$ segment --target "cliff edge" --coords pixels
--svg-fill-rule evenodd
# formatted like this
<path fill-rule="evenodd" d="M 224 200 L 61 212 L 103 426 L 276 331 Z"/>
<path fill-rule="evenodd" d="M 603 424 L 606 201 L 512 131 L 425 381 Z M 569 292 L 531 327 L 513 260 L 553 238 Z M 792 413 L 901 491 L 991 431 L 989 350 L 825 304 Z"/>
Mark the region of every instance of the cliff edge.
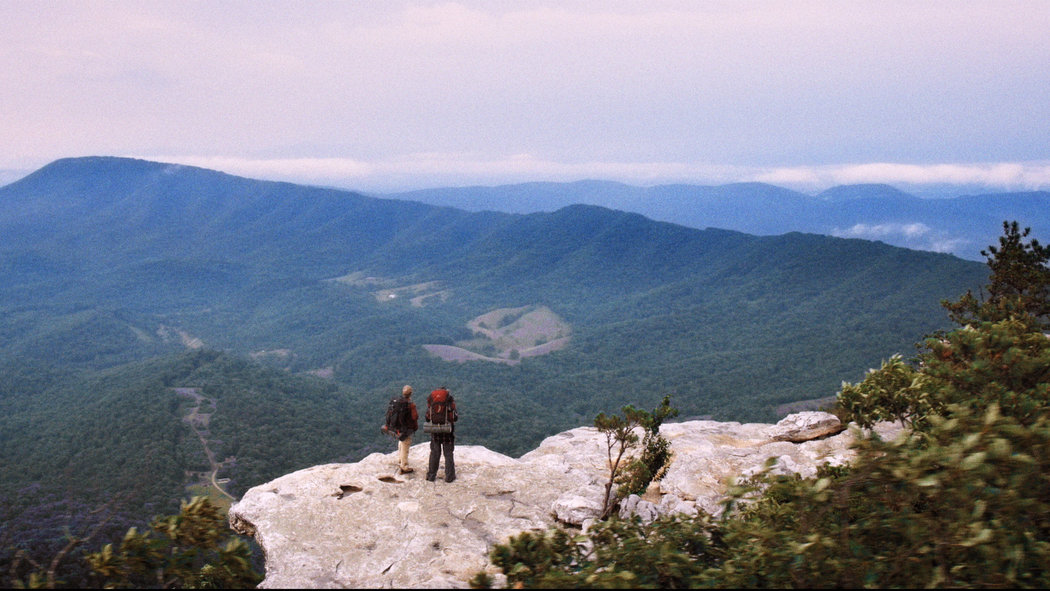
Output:
<path fill-rule="evenodd" d="M 592 427 L 581 427 L 546 438 L 538 448 L 516 459 L 476 446 L 457 446 L 455 452 L 457 480 L 446 484 L 440 471 L 436 483 L 424 480 L 430 441 L 412 446 L 409 457 L 415 473 L 398 475 L 396 453 L 374 453 L 356 463 L 322 465 L 300 470 L 251 489 L 228 511 L 232 528 L 255 538 L 266 555 L 266 578 L 259 588 L 324 588 L 353 587 L 436 588 L 465 587 L 474 573 L 487 569 L 490 546 L 524 530 L 549 527 L 558 523 L 584 526 L 599 513 L 607 474 L 605 437 Z M 645 521 L 663 514 L 703 511 L 718 515 L 730 479 L 760 471 L 768 458 L 777 457 L 776 471 L 812 477 L 821 463 L 841 464 L 849 461 L 856 430 L 845 428 L 834 415 L 818 412 L 793 413 L 775 425 L 701 421 L 663 424 L 661 434 L 670 441 L 674 457 L 663 479 L 654 484 L 643 497 L 632 496 L 623 502 L 622 514 L 636 513 Z M 883 439 L 893 439 L 901 429 L 884 423 L 875 429 Z"/>

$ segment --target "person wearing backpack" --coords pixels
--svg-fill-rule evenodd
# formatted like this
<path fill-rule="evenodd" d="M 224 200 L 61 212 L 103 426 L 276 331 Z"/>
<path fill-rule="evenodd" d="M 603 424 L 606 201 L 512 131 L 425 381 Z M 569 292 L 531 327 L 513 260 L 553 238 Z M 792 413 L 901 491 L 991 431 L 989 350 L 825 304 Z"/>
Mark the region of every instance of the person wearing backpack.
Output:
<path fill-rule="evenodd" d="M 408 456 L 412 441 L 412 435 L 418 428 L 418 411 L 415 403 L 411 401 L 412 389 L 410 385 L 404 385 L 401 396 L 392 398 L 388 404 L 386 416 L 386 423 L 382 426 L 382 430 L 398 439 L 398 461 L 400 474 L 410 473 L 414 471 L 408 464 Z"/>
<path fill-rule="evenodd" d="M 433 482 L 436 476 L 441 455 L 444 454 L 445 466 L 445 481 L 450 483 L 455 480 L 454 447 L 455 438 L 454 431 L 455 423 L 458 419 L 458 413 L 454 399 L 446 387 L 443 386 L 431 392 L 427 399 L 427 407 L 425 415 L 424 431 L 431 434 L 429 463 L 426 480 Z"/>

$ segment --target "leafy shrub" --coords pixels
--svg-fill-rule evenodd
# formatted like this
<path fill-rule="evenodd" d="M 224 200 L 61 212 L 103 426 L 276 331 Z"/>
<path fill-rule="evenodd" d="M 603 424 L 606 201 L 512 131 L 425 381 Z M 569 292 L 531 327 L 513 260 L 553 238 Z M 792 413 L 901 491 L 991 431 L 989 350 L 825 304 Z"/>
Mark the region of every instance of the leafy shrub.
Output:
<path fill-rule="evenodd" d="M 870 370 L 863 381 L 856 385 L 844 383 L 838 397 L 838 405 L 846 411 L 846 421 L 856 421 L 861 427 L 868 428 L 881 421 L 899 421 L 903 426 L 930 413 L 932 406 L 928 398 L 911 388 L 917 374 L 913 368 L 903 361 L 900 355 L 894 355 L 878 369 Z"/>
<path fill-rule="evenodd" d="M 135 527 L 128 531 L 118 548 L 108 543 L 100 551 L 86 555 L 86 559 L 103 586 L 109 588 L 254 588 L 263 578 L 251 568 L 249 546 L 241 539 L 232 535 L 221 510 L 205 497 L 195 497 L 188 502 L 183 503 L 179 514 L 154 518 L 149 532 L 139 533 Z"/>
<path fill-rule="evenodd" d="M 614 519 L 598 523 L 585 535 L 573 535 L 561 529 L 552 529 L 545 532 L 525 532 L 494 548 L 491 554 L 492 562 L 506 574 L 508 586 L 565 588 L 576 587 L 613 588 L 688 588 L 705 570 L 723 558 L 724 550 L 718 535 L 719 527 L 705 515 L 694 517 L 675 516 L 662 518 L 643 526 L 637 517 L 630 520 Z M 494 581 L 488 577 L 480 574 L 471 581 L 473 587 L 490 587 Z"/>
<path fill-rule="evenodd" d="M 932 417 L 928 431 L 894 443 L 865 438 L 858 443 L 858 458 L 851 468 L 813 480 L 779 478 L 756 503 L 747 504 L 736 517 L 725 521 L 724 542 L 729 549 L 725 561 L 701 576 L 703 584 L 721 587 L 1046 587 L 1050 580 L 1050 493 L 1046 475 L 1050 469 L 1050 424 L 1045 417 L 1026 427 L 993 405 L 981 414 L 961 405 L 949 408 L 952 418 Z"/>

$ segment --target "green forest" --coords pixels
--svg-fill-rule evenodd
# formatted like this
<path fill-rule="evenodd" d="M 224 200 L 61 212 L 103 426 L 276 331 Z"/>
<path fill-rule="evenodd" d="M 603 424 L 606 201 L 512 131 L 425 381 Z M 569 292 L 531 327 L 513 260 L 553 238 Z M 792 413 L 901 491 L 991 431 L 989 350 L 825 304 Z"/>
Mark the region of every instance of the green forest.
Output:
<path fill-rule="evenodd" d="M 551 434 L 592 422 L 596 414 L 631 403 L 649 409 L 671 394 L 683 418 L 775 422 L 777 405 L 828 398 L 894 353 L 910 355 L 916 337 L 952 326 L 939 301 L 979 287 L 988 271 L 978 263 L 871 242 L 795 233 L 764 238 L 716 229 L 696 230 L 594 206 L 573 206 L 548 214 L 473 213 L 324 189 L 243 179 L 209 171 L 127 159 L 85 158 L 57 162 L 0 191 L 0 408 L 0 572 L 9 572 L 20 551 L 40 562 L 109 517 L 93 539 L 119 539 L 132 525 L 143 529 L 153 516 L 175 514 L 210 465 L 199 436 L 186 420 L 193 404 L 175 389 L 194 389 L 213 403 L 205 435 L 227 491 L 234 496 L 279 475 L 321 463 L 354 461 L 392 447 L 379 428 L 387 400 L 407 384 L 422 392 L 447 384 L 460 406 L 459 440 L 516 456 Z M 473 339 L 468 322 L 495 309 L 548 307 L 572 328 L 567 347 L 513 364 L 443 361 L 423 348 Z M 408 290 L 421 284 L 435 286 L 427 298 L 380 298 L 381 289 Z M 348 275 L 373 278 L 374 284 L 336 281 Z"/>

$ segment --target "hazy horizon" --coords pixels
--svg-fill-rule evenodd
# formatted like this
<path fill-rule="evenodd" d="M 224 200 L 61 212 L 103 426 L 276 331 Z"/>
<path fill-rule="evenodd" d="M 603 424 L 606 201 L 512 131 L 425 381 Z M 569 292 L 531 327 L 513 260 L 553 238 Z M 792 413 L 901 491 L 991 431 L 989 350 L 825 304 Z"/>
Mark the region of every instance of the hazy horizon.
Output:
<path fill-rule="evenodd" d="M 996 191 L 1050 188 L 1050 70 L 1049 3 L 1020 0 L 960 2 L 573 2 L 386 2 L 382 3 L 121 1 L 48 4 L 15 0 L 0 4 L 0 97 L 6 141 L 0 153 L 0 184 L 63 157 L 110 155 L 189 164 L 250 177 L 378 192 L 437 187 L 599 179 L 637 185 L 763 182 L 811 193 L 840 184 L 883 183 L 912 189 L 959 184 Z"/>

